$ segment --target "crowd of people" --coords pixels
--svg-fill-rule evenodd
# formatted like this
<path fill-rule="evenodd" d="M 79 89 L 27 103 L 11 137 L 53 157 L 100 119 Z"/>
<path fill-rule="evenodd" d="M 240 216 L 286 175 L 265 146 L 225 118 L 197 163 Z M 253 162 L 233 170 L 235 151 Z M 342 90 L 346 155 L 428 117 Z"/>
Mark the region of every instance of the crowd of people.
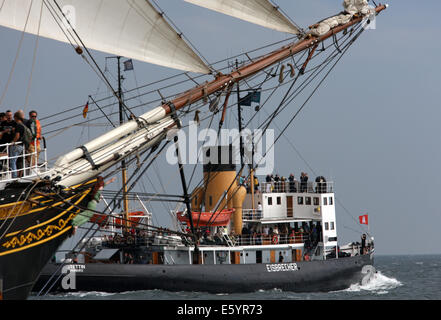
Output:
<path fill-rule="evenodd" d="M 272 226 L 266 225 L 249 228 L 245 226 L 242 231 L 242 235 L 239 237 L 242 244 L 254 245 L 260 245 L 265 243 L 263 242 L 269 242 L 273 244 L 304 243 L 306 248 L 311 248 L 316 246 L 322 239 L 322 228 L 320 223 L 307 223 L 305 222 L 300 225 L 297 223 L 292 227 L 285 224 Z"/>
<path fill-rule="evenodd" d="M 0 113 L 0 156 L 9 156 L 9 167 L 5 167 L 5 164 L 0 164 L 0 171 L 12 171 L 12 178 L 18 178 L 23 176 L 25 167 L 33 167 L 38 165 L 38 160 L 41 149 L 40 143 L 42 138 L 41 133 L 41 126 L 39 120 L 37 119 L 38 113 L 34 111 L 29 112 L 29 119 L 25 119 L 25 114 L 23 110 L 19 110 L 13 114 L 11 110 L 8 110 L 4 113 Z"/>
<path fill-rule="evenodd" d="M 309 178 L 307 173 L 301 171 L 300 181 L 296 179 L 293 173 L 290 174 L 288 178 L 278 175 L 268 174 L 265 179 L 265 183 L 261 186 L 257 177 L 254 177 L 254 190 L 257 194 L 261 188 L 265 193 L 284 193 L 288 192 L 293 193 L 302 192 L 300 193 L 309 192 L 314 192 L 312 185 L 308 185 Z M 327 186 L 326 179 L 322 176 L 316 178 L 315 182 L 316 186 L 315 192 L 321 193 L 325 193 L 327 190 Z M 248 193 L 251 193 L 251 185 L 250 180 L 242 176 L 239 179 L 239 184 L 247 188 Z"/>

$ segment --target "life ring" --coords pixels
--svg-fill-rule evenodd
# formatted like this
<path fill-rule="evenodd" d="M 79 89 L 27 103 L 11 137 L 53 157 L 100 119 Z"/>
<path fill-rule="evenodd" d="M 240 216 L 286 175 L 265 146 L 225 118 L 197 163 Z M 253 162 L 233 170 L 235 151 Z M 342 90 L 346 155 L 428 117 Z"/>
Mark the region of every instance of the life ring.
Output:
<path fill-rule="evenodd" d="M 279 240 L 279 239 L 278 235 L 274 234 L 272 238 L 272 243 L 274 244 L 278 244 Z"/>

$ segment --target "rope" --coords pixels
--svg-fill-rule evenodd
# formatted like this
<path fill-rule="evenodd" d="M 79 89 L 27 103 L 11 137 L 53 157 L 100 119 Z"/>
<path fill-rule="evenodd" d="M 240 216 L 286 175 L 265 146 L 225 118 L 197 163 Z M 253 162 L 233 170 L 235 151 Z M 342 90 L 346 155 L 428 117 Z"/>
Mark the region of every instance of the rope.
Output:
<path fill-rule="evenodd" d="M 3 101 L 8 90 L 10 84 L 12 80 L 12 77 L 14 73 L 19 56 L 21 50 L 29 19 L 33 3 L 33 1 L 31 1 L 28 11 L 23 31 L 22 32 L 16 54 L 11 70 L 9 74 L 8 80 L 6 84 L 5 88 L 0 99 L 0 105 L 2 105 Z M 2 8 L 4 4 L 3 2 L 2 6 Z"/>
<path fill-rule="evenodd" d="M 28 84 L 25 102 L 24 106 L 24 110 L 25 112 L 27 107 L 28 107 L 31 88 L 33 76 L 34 71 L 36 62 L 37 52 L 39 44 L 40 34 L 41 23 L 42 19 L 43 7 L 44 4 L 42 0 L 40 11 L 38 28 L 37 33 L 36 43 L 34 48 L 32 65 L 31 70 L 31 72 Z"/>

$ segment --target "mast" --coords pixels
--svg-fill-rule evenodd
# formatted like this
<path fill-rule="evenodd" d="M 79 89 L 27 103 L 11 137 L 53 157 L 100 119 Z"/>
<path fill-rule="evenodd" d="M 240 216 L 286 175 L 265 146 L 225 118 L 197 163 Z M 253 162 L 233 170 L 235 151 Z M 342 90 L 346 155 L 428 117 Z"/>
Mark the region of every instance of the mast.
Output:
<path fill-rule="evenodd" d="M 191 207 L 191 201 L 188 192 L 184 169 L 179 148 L 179 143 L 178 136 L 174 136 L 174 140 L 176 151 L 178 162 L 179 171 L 184 195 L 184 201 L 186 206 L 187 212 L 189 219 L 191 232 L 193 236 L 195 249 L 194 250 L 193 262 L 199 262 L 199 254 L 198 241 L 195 230 L 194 225 Z"/>
<path fill-rule="evenodd" d="M 121 163 L 122 173 L 123 197 L 124 222 L 125 228 L 128 232 L 129 222 L 129 202 L 127 198 L 127 170 L 126 161 L 123 159 Z M 121 63 L 121 56 L 117 56 L 118 70 L 118 86 L 119 108 L 119 113 L 120 125 L 124 124 L 124 117 L 122 87 Z"/>
<path fill-rule="evenodd" d="M 255 193 L 254 174 L 254 155 L 255 151 L 254 147 L 254 133 L 251 139 L 252 147 L 251 162 L 249 170 L 250 168 L 250 177 L 251 181 L 250 182 L 251 189 L 252 207 L 253 213 L 254 215 L 255 205 Z"/>
<path fill-rule="evenodd" d="M 242 123 L 242 111 L 240 93 L 240 83 L 241 82 L 237 81 L 237 94 L 238 114 L 238 126 L 240 142 L 240 151 L 241 167 L 244 167 L 244 150 L 242 132 L 243 128 Z M 239 66 L 238 61 L 236 58 L 235 64 L 236 66 L 236 70 L 239 70 Z"/>

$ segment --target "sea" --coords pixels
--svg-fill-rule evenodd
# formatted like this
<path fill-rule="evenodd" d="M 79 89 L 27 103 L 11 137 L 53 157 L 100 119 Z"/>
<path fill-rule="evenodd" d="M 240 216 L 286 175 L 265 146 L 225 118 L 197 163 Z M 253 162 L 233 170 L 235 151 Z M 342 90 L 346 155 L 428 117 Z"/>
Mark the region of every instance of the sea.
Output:
<path fill-rule="evenodd" d="M 322 293 L 300 293 L 286 292 L 277 289 L 243 294 L 211 294 L 200 292 L 180 292 L 174 293 L 157 290 L 118 293 L 88 292 L 61 294 L 55 294 L 39 297 L 32 295 L 29 300 L 59 301 L 64 300 L 71 301 L 100 300 L 113 301 L 118 300 L 131 301 L 136 300 L 145 301 L 166 300 L 173 301 L 224 301 L 228 300 L 239 301 L 291 301 L 296 300 L 300 301 L 313 300 L 434 300 L 441 300 L 441 255 L 376 255 L 374 265 L 377 272 L 366 285 L 355 284 L 344 290 Z"/>

